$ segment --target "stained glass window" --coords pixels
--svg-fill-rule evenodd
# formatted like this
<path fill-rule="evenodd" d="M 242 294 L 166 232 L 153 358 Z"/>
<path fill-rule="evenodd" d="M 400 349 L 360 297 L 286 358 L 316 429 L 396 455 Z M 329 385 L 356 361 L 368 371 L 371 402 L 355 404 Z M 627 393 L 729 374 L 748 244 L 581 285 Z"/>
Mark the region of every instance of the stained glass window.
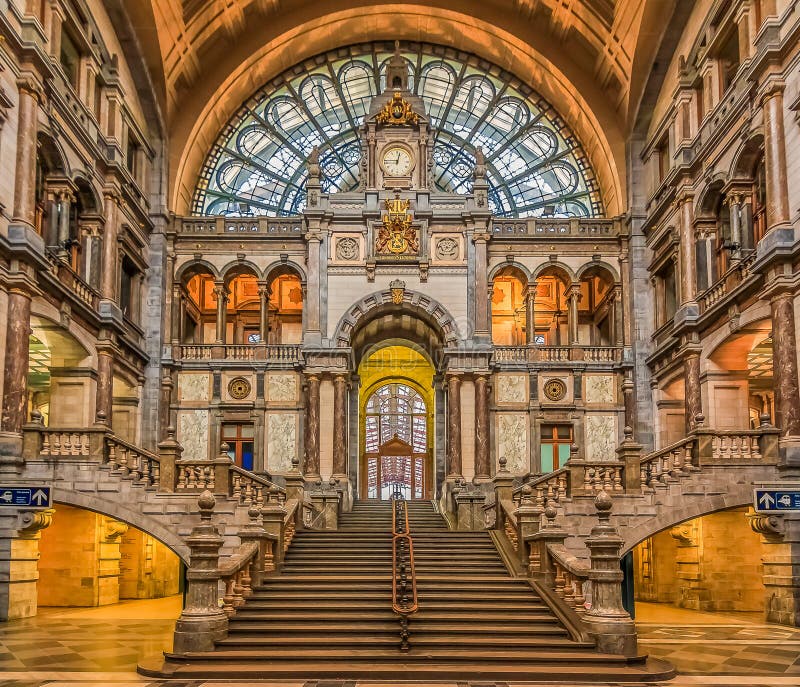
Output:
<path fill-rule="evenodd" d="M 486 157 L 490 207 L 495 215 L 513 217 L 580 217 L 601 215 L 603 211 L 597 182 L 583 150 L 560 116 L 538 95 L 502 69 L 438 46 L 414 44 L 401 51 L 409 69 L 409 88 L 424 101 L 434 136 L 434 183 L 438 191 L 462 194 L 471 192 L 476 147 L 481 146 Z M 319 146 L 324 192 L 356 190 L 362 152 L 357 135 L 373 97 L 385 88 L 385 70 L 393 49 L 390 44 L 377 43 L 336 51 L 293 68 L 250 97 L 226 126 L 206 159 L 195 193 L 193 211 L 200 215 L 297 215 L 305 206 L 306 159 L 315 144 Z"/>

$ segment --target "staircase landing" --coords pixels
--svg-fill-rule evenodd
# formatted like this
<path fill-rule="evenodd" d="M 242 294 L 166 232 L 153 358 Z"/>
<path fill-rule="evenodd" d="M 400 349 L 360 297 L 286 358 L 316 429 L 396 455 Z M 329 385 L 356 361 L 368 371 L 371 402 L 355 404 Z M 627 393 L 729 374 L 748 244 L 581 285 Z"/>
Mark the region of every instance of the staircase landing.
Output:
<path fill-rule="evenodd" d="M 182 655 L 166 654 L 166 661 L 154 661 L 139 665 L 140 674 L 176 678 L 323 679 L 508 680 L 540 680 L 637 682 L 671 678 L 675 673 L 669 664 L 640 657 L 634 659 L 598 653 L 592 643 L 574 639 L 558 617 L 526 580 L 514 578 L 507 571 L 488 532 L 452 532 L 428 501 L 409 502 L 409 521 L 414 544 L 420 610 L 410 618 L 410 652 L 399 651 L 399 621 L 391 607 L 391 505 L 385 502 L 359 501 L 342 519 L 336 532 L 300 531 L 294 538 L 281 573 L 264 581 L 230 620 L 228 635 L 210 652 Z"/>

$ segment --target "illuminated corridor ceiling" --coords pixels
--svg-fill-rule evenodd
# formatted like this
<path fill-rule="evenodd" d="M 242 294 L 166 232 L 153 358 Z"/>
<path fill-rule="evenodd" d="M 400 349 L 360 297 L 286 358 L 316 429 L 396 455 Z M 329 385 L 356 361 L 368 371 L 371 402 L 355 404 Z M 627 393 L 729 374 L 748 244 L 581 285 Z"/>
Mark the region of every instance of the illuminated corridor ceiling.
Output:
<path fill-rule="evenodd" d="M 124 4 L 148 69 L 169 137 L 170 207 L 179 214 L 191 212 L 194 188 L 208 153 L 231 117 L 254 92 L 302 61 L 349 45 L 396 40 L 451 46 L 457 58 L 473 55 L 512 73 L 554 107 L 580 141 L 595 173 L 607 215 L 625 210 L 626 141 L 655 56 L 677 0 L 422 0 L 404 3 L 351 0 L 111 0 Z"/>

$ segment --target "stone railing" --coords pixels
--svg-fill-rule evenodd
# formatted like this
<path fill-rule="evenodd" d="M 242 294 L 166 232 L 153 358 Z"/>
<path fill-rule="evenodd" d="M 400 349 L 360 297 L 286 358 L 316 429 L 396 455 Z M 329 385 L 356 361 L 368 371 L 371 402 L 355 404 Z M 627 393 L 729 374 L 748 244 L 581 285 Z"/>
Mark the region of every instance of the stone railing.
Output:
<path fill-rule="evenodd" d="M 81 279 L 79 275 L 66 263 L 55 256 L 48 251 L 46 255 L 49 265 L 50 273 L 54 276 L 57 281 L 65 287 L 93 310 L 97 310 L 99 304 L 100 296 L 91 286 Z"/>
<path fill-rule="evenodd" d="M 222 562 L 219 567 L 219 575 L 225 587 L 222 610 L 229 618 L 235 615 L 237 609 L 244 604 L 246 598 L 252 594 L 252 578 L 251 573 L 254 566 L 258 565 L 259 547 L 257 543 L 251 541 L 241 545 L 239 551 Z"/>
<path fill-rule="evenodd" d="M 701 314 L 708 310 L 721 301 L 730 293 L 751 276 L 751 267 L 755 260 L 756 256 L 755 250 L 742 259 L 737 261 L 710 287 L 702 293 L 697 298 Z"/>
<path fill-rule="evenodd" d="M 563 237 L 567 238 L 582 237 L 596 239 L 604 237 L 613 238 L 620 234 L 620 225 L 618 221 L 613 219 L 589 218 L 541 218 L 515 219 L 493 218 L 491 225 L 491 231 L 493 235 L 504 240 L 518 238 L 554 238 Z"/>
<path fill-rule="evenodd" d="M 563 544 L 557 543 L 546 543 L 546 550 L 551 562 L 553 573 L 552 588 L 556 595 L 569 607 L 577 613 L 582 614 L 587 610 L 586 597 L 584 589 L 589 577 L 590 566 L 587 560 L 578 558 L 569 552 Z"/>
<path fill-rule="evenodd" d="M 694 451 L 696 444 L 695 437 L 690 436 L 651 453 L 641 459 L 640 466 L 640 474 L 642 489 L 651 491 L 657 488 L 665 488 L 672 482 L 676 482 L 683 475 L 687 475 L 699 469 L 695 462 Z"/>
<path fill-rule="evenodd" d="M 114 470 L 118 470 L 123 474 L 138 482 L 143 482 L 149 486 L 158 486 L 160 482 L 160 460 L 156 455 L 111 435 L 106 437 L 106 463 Z"/>
<path fill-rule="evenodd" d="M 173 354 L 178 359 L 185 361 L 227 360 L 246 361 L 263 361 L 285 365 L 295 365 L 301 362 L 300 345 L 292 344 L 180 344 Z"/>
<path fill-rule="evenodd" d="M 533 501 L 537 507 L 543 508 L 548 501 L 553 501 L 557 504 L 568 495 L 570 484 L 570 476 L 569 467 L 566 466 L 553 472 L 543 475 L 529 478 L 526 485 L 530 487 L 532 492 Z M 515 500 L 519 501 L 524 487 L 520 487 L 515 490 L 514 495 Z"/>
<path fill-rule="evenodd" d="M 293 235 L 300 236 L 304 233 L 302 217 L 226 217 L 216 216 L 214 217 L 184 217 L 176 218 L 174 227 L 177 233 L 181 235 L 198 235 L 203 236 L 236 234 L 237 236 L 255 234 L 261 237 L 267 237 L 286 238 Z"/>
<path fill-rule="evenodd" d="M 619 362 L 622 358 L 622 348 L 614 346 L 585 346 L 581 345 L 569 346 L 554 346 L 529 345 L 525 346 L 493 346 L 494 361 L 498 363 L 529 362 L 560 362 L 579 361 L 600 363 Z"/>

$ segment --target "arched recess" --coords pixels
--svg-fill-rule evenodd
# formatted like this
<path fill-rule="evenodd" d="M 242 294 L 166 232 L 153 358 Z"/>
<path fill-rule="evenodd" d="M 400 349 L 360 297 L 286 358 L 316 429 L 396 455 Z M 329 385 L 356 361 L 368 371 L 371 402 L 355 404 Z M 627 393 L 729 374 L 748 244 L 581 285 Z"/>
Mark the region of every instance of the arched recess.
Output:
<path fill-rule="evenodd" d="M 519 346 L 534 342 L 529 336 L 527 319 L 529 274 L 516 263 L 506 264 L 494 271 L 489 281 L 490 287 L 491 332 L 493 345 Z"/>
<path fill-rule="evenodd" d="M 531 343 L 550 346 L 565 346 L 577 343 L 577 321 L 578 317 L 577 304 L 577 291 L 572 287 L 576 282 L 575 274 L 566 264 L 553 261 L 539 266 L 531 275 L 531 282 L 536 284 L 534 304 L 533 326 L 534 334 Z"/>
<path fill-rule="evenodd" d="M 96 512 L 125 522 L 153 536 L 175 553 L 187 566 L 189 562 L 189 549 L 182 538 L 172 529 L 166 526 L 155 518 L 141 512 L 136 502 L 132 507 L 122 500 L 109 500 L 90 493 L 73 491 L 53 483 L 53 502 L 77 507 Z"/>
<path fill-rule="evenodd" d="M 275 37 L 254 31 L 242 36 L 237 48 L 203 70 L 204 78 L 189 92 L 183 92 L 173 116 L 171 162 L 171 205 L 179 214 L 188 214 L 203 159 L 230 117 L 260 84 L 266 84 L 286 69 L 317 54 L 375 40 L 428 41 L 438 38 L 457 52 L 473 54 L 519 77 L 555 108 L 580 140 L 596 173 L 607 214 L 614 215 L 623 211 L 625 202 L 625 141 L 619 118 L 604 89 L 590 75 L 591 70 L 571 63 L 570 54 L 527 22 L 510 21 L 506 28 L 499 28 L 497 14 L 491 20 L 478 18 L 486 11 L 477 2 L 473 12 L 463 7 L 459 11 L 412 4 L 354 6 L 322 15 L 298 17 L 288 11 Z"/>
<path fill-rule="evenodd" d="M 298 264 L 288 261 L 282 261 L 269 266 L 263 271 L 264 277 L 262 282 L 266 289 L 266 294 L 265 325 L 261 334 L 262 340 L 272 344 L 301 344 L 305 326 L 305 273 Z"/>
<path fill-rule="evenodd" d="M 616 271 L 609 264 L 594 262 L 583 266 L 577 272 L 580 288 L 580 296 L 577 309 L 578 321 L 578 342 L 590 346 L 618 346 L 623 344 L 623 305 Z"/>

